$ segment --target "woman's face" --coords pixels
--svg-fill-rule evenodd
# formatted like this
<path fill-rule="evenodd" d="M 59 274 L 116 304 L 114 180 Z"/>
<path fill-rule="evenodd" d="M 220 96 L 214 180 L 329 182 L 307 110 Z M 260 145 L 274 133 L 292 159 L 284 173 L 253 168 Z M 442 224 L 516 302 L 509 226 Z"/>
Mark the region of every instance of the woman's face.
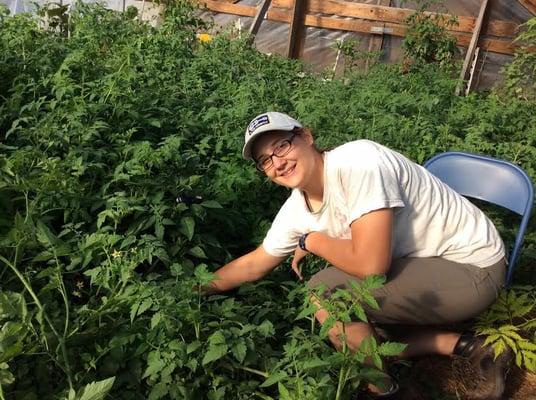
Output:
<path fill-rule="evenodd" d="M 267 133 L 259 137 L 255 142 L 252 151 L 253 158 L 257 162 L 262 159 L 270 157 L 273 162 L 272 166 L 264 171 L 268 178 L 277 184 L 291 188 L 296 188 L 305 189 L 315 170 L 315 156 L 317 152 L 313 145 L 313 139 L 311 133 L 305 130 L 301 130 L 297 134 L 292 132 L 275 132 Z M 273 155 L 278 149 L 285 148 L 284 140 L 291 140 L 290 150 L 285 155 L 280 157 Z"/>

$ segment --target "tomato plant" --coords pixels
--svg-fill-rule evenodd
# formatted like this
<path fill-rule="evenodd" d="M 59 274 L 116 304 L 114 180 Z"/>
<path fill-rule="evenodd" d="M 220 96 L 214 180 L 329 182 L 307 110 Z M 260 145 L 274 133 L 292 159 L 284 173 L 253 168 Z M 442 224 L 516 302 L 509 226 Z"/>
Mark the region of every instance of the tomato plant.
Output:
<path fill-rule="evenodd" d="M 535 179 L 535 103 L 493 94 L 473 94 L 464 98 L 453 96 L 456 83 L 449 74 L 433 65 L 402 75 L 397 66 L 377 65 L 366 74 L 351 69 L 341 79 L 327 80 L 296 61 L 259 53 L 241 40 L 218 35 L 210 42 L 200 42 L 195 35 L 206 26 L 189 2 L 169 3 L 161 25 L 155 28 L 97 5 L 77 5 L 70 17 L 69 31 L 40 27 L 37 17 L 26 15 L 9 16 L 3 8 L 0 14 L 0 205 L 0 398 L 91 398 L 154 399 L 345 398 L 358 386 L 378 378 L 378 373 L 361 367 L 362 354 L 335 353 L 312 322 L 303 290 L 285 264 L 264 280 L 226 294 L 207 297 L 192 289 L 209 281 L 215 268 L 259 244 L 287 192 L 269 183 L 240 157 L 244 128 L 251 117 L 268 109 L 286 111 L 312 127 L 322 148 L 358 138 L 369 138 L 388 145 L 420 163 L 440 151 L 458 149 L 489 154 L 517 162 Z M 516 280 L 532 286 L 535 282 L 529 268 L 534 261 L 535 232 L 529 227 Z M 362 351 L 373 352 L 377 360 L 398 348 L 370 343 Z M 500 214 L 493 215 L 503 235 L 510 239 L 514 224 Z M 309 276 L 325 265 L 312 261 L 303 270 Z M 340 308 L 341 318 L 349 312 Z"/>

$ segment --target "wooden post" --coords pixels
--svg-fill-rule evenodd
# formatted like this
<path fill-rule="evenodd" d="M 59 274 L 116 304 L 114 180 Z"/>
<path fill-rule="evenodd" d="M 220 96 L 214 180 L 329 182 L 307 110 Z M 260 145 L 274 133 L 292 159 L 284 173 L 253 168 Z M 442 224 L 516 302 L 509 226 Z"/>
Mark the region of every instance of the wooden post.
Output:
<path fill-rule="evenodd" d="M 518 0 L 521 5 L 527 9 L 531 13 L 536 15 L 536 0 Z"/>
<path fill-rule="evenodd" d="M 250 45 L 252 44 L 263 20 L 270 5 L 272 0 L 264 0 L 258 8 L 252 24 L 249 31 L 249 37 L 247 41 Z"/>
<path fill-rule="evenodd" d="M 368 51 L 371 52 L 381 51 L 383 46 L 384 35 L 383 31 L 385 27 L 385 24 L 381 24 L 382 32 L 381 34 L 372 34 L 369 41 L 369 46 Z M 377 0 L 377 5 L 391 7 L 391 0 Z M 368 71 L 370 64 L 370 60 L 371 59 L 367 58 L 365 64 L 365 71 Z"/>
<path fill-rule="evenodd" d="M 287 57 L 295 59 L 299 58 L 301 51 L 303 42 L 304 28 L 304 11 L 306 7 L 306 0 L 295 0 L 291 10 L 291 15 L 289 33 L 289 39 L 287 49 Z"/>
<path fill-rule="evenodd" d="M 466 55 L 460 75 L 458 84 L 455 93 L 456 95 L 460 95 L 463 90 L 465 82 L 465 77 L 469 66 L 473 59 L 483 23 L 485 14 L 487 9 L 488 0 L 482 0 L 482 1 L 478 17 L 476 21 L 472 36 Z"/>
<path fill-rule="evenodd" d="M 383 33 L 398 37 L 404 37 L 407 32 L 407 27 L 402 21 L 406 16 L 412 14 L 414 10 L 357 3 L 344 2 L 344 9 L 337 12 L 333 9 L 322 11 L 322 7 L 340 3 L 342 1 L 307 0 L 306 12 L 304 16 L 304 26 L 343 31 L 366 33 L 377 32 L 378 23 L 385 24 Z M 482 38 L 479 42 L 482 51 L 488 51 L 502 54 L 513 55 L 517 46 L 512 41 L 517 25 L 509 21 L 489 20 L 487 33 L 498 38 Z M 258 9 L 253 6 L 210 0 L 195 0 L 211 11 L 253 18 L 257 13 Z M 458 46 L 468 47 L 471 39 L 467 34 L 472 34 L 477 18 L 466 16 L 459 16 L 458 20 L 463 22 L 463 26 L 453 27 L 448 31 L 456 37 Z M 290 11 L 275 7 L 279 4 L 287 4 L 291 6 L 290 0 L 272 0 L 272 6 L 266 15 L 267 20 L 287 23 L 291 22 Z M 364 9 L 369 12 L 368 19 L 363 16 L 357 16 L 353 11 Z M 335 18 L 330 16 L 309 14 L 307 13 L 318 13 L 331 14 L 339 16 L 349 17 L 352 19 Z M 396 13 L 399 17 L 386 20 L 384 12 Z M 380 8 L 383 14 L 379 16 L 370 11 L 378 12 Z"/>
<path fill-rule="evenodd" d="M 468 95 L 472 88 L 473 81 L 476 69 L 480 47 L 477 47 L 474 56 L 473 61 L 471 66 L 470 73 L 466 88 L 465 95 Z"/>

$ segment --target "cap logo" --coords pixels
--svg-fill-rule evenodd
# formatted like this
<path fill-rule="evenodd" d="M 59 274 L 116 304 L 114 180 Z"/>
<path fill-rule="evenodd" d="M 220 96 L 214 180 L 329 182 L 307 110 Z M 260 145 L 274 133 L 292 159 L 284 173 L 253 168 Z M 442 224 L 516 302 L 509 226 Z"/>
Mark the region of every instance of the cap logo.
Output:
<path fill-rule="evenodd" d="M 261 126 L 271 123 L 270 122 L 268 115 L 264 114 L 263 114 L 252 120 L 248 127 L 248 131 L 249 135 L 252 135 L 255 130 Z"/>

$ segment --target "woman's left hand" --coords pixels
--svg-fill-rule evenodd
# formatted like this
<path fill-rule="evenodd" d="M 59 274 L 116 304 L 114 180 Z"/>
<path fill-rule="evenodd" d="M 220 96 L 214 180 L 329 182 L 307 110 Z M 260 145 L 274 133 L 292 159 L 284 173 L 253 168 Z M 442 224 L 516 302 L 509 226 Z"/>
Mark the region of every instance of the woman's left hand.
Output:
<path fill-rule="evenodd" d="M 291 264 L 292 269 L 296 274 L 301 282 L 302 280 L 303 282 L 303 277 L 301 274 L 300 265 L 303 259 L 309 252 L 302 250 L 298 245 L 295 250 L 293 258 Z"/>

